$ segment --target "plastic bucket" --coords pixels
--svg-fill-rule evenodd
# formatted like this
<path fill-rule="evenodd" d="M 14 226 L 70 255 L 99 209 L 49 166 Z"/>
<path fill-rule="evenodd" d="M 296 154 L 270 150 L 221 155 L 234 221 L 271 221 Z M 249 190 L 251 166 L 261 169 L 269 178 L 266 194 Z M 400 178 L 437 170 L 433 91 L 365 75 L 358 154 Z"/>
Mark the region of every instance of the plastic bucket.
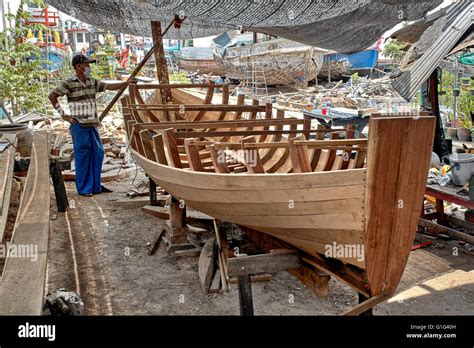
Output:
<path fill-rule="evenodd" d="M 452 180 L 455 185 L 463 186 L 469 181 L 471 177 L 474 173 L 474 154 L 461 153 L 459 154 L 455 154 L 450 156 L 450 160 L 452 167 L 451 174 L 452 172 Z"/>

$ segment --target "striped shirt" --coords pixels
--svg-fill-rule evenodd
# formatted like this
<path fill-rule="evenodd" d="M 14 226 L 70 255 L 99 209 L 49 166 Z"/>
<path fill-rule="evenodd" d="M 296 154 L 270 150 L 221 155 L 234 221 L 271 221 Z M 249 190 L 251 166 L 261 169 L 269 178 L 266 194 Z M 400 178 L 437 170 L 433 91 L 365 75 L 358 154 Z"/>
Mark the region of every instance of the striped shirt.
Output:
<path fill-rule="evenodd" d="M 71 116 L 79 119 L 83 118 L 97 118 L 96 95 L 99 92 L 104 92 L 106 89 L 106 84 L 98 80 L 91 78 L 87 78 L 85 83 L 80 80 L 77 76 L 72 76 L 71 78 L 61 83 L 58 87 L 53 90 L 54 93 L 60 96 L 67 96 L 68 103 Z"/>

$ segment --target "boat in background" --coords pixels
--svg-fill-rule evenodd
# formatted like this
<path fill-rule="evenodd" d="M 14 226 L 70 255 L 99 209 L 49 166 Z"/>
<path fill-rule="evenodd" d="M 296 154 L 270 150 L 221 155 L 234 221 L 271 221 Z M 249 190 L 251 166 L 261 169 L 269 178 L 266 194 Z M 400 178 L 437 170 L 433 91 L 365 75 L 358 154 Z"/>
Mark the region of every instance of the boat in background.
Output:
<path fill-rule="evenodd" d="M 27 40 L 40 48 L 42 60 L 46 61 L 43 65 L 43 69 L 54 72 L 62 69 L 65 60 L 69 54 L 67 48 L 63 42 L 61 31 L 59 29 L 59 12 L 50 8 L 46 5 L 43 7 L 32 3 L 30 3 L 25 7 L 25 11 L 29 14 L 29 18 L 25 19 L 24 25 L 33 27 L 28 31 Z M 32 26 L 41 24 L 51 29 L 51 33 L 48 33 L 40 29 L 37 29 Z M 39 59 L 36 57 L 32 57 L 32 59 Z"/>
<path fill-rule="evenodd" d="M 377 65 L 379 56 L 380 46 L 381 41 L 379 38 L 378 42 L 368 48 L 368 49 L 350 54 L 346 54 L 335 52 L 329 52 L 324 55 L 323 64 L 320 72 L 318 76 L 325 78 L 338 79 L 342 78 L 342 75 L 349 75 L 357 72 L 361 76 L 368 76 Z"/>
<path fill-rule="evenodd" d="M 177 59 L 179 68 L 189 71 L 199 71 L 200 73 L 224 76 L 227 75 L 223 65 L 219 60 L 215 58 L 212 48 L 208 47 L 184 47 L 180 50 L 174 52 L 174 55 Z"/>
<path fill-rule="evenodd" d="M 247 79 L 252 79 L 252 75 L 256 75 L 255 80 L 259 79 L 263 81 L 268 85 L 294 85 L 300 87 L 306 87 L 308 82 L 315 79 L 323 63 L 323 54 L 324 50 L 285 39 L 277 38 L 253 43 L 243 40 L 237 35 L 224 33 L 213 40 L 214 49 L 214 53 L 217 58 L 221 60 L 226 72 L 227 77 L 243 81 Z"/>

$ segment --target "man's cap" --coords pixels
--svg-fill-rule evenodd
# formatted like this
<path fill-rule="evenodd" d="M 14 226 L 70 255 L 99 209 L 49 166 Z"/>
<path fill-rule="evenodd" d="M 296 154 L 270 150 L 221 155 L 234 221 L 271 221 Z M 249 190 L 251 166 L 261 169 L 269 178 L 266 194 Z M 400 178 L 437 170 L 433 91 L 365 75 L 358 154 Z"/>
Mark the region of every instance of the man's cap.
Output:
<path fill-rule="evenodd" d="M 94 59 L 90 59 L 85 56 L 86 55 L 80 54 L 78 54 L 74 56 L 72 60 L 72 65 L 74 68 L 77 64 L 88 63 L 94 63 L 97 61 Z"/>

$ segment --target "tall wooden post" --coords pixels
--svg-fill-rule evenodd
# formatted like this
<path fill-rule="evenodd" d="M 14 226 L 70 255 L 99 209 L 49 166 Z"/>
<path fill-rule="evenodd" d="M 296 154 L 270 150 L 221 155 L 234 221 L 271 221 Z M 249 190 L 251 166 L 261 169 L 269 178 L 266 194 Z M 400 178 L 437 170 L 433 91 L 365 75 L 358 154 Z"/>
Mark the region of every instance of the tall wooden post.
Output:
<path fill-rule="evenodd" d="M 160 84 L 169 84 L 169 79 L 167 63 L 166 61 L 163 43 L 163 37 L 161 29 L 161 22 L 157 21 L 151 21 L 152 32 L 152 36 L 154 47 L 154 53 L 156 64 L 157 69 L 157 73 Z M 171 101 L 171 91 L 168 87 L 167 89 L 161 89 L 162 103 L 165 104 Z M 168 114 L 167 117 L 168 120 Z"/>

